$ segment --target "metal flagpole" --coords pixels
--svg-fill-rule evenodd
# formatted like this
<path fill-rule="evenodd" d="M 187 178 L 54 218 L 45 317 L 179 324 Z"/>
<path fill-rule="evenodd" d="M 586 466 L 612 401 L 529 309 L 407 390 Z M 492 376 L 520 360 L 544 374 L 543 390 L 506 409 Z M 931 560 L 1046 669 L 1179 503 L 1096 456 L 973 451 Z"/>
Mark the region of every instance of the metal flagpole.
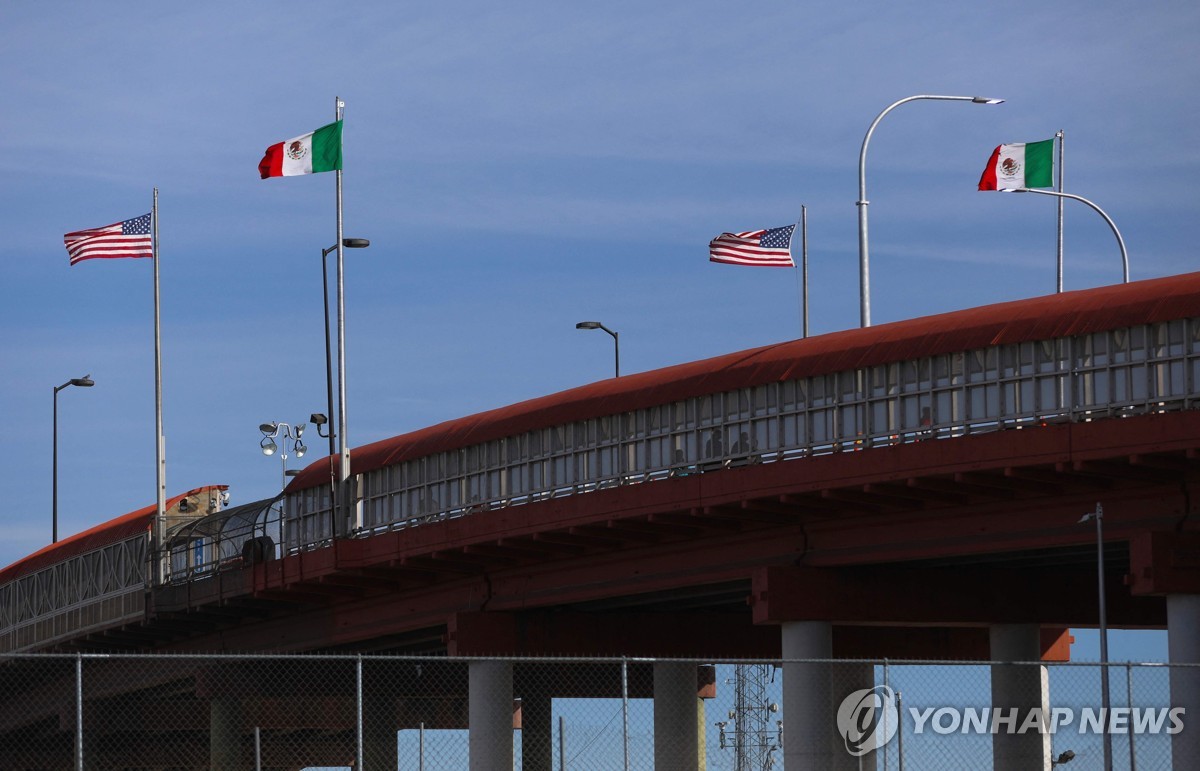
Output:
<path fill-rule="evenodd" d="M 1064 223 L 1064 200 L 1059 197 L 1057 211 L 1057 292 L 1061 293 L 1063 289 L 1064 259 L 1063 243 Z M 1055 135 L 1058 140 L 1058 192 L 1064 192 L 1064 130 L 1059 130 Z"/>
<path fill-rule="evenodd" d="M 353 504 L 353 497 L 349 492 L 350 464 L 346 412 L 345 343 L 344 273 L 343 224 L 343 201 L 342 168 L 337 168 L 336 173 L 336 236 L 337 258 L 336 278 L 338 357 L 338 423 L 339 445 L 339 491 L 338 500 L 343 506 L 344 527 L 348 527 Z M 344 102 L 335 96 L 335 122 L 343 119 Z M 338 536 L 335 531 L 331 537 Z"/>
<path fill-rule="evenodd" d="M 798 291 L 800 307 L 799 311 L 802 331 L 802 337 L 806 338 L 808 334 L 808 272 L 806 218 L 806 206 L 802 205 L 801 210 L 801 218 L 797 224 L 801 232 L 802 246 L 802 260 L 797 272 Z"/>
<path fill-rule="evenodd" d="M 154 331 L 156 450 L 156 511 L 154 541 L 154 548 L 157 565 L 157 576 L 160 583 L 164 578 L 164 563 L 162 551 L 164 545 L 165 515 L 165 442 L 163 434 L 160 301 L 159 264 L 160 256 L 159 237 L 158 188 L 153 189 L 152 223 L 153 235 L 152 241 L 154 297 Z"/>
<path fill-rule="evenodd" d="M 803 314 L 802 333 L 804 338 L 807 338 L 809 334 L 809 297 L 808 290 L 809 286 L 808 261 L 807 220 L 806 206 L 802 205 L 801 221 L 802 229 L 802 262 L 803 292 Z"/>

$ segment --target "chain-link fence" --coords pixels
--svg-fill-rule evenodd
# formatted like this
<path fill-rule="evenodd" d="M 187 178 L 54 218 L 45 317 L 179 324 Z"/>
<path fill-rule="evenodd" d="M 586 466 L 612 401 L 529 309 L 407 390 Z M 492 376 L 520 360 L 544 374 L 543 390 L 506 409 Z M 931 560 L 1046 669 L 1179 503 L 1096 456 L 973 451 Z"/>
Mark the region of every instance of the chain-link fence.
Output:
<path fill-rule="evenodd" d="M 1100 665 L 862 661 L 718 661 L 647 659 L 471 658 L 397 656 L 13 655 L 0 656 L 0 769 L 320 769 L 589 771 L 664 769 L 751 771 L 770 769 L 957 769 L 1104 768 L 1106 756 L 1116 769 L 1192 768 L 1172 753 L 1173 739 L 1189 719 L 1174 703 L 1195 701 L 1200 667 L 1111 663 L 1105 695 Z M 1107 732 L 1100 727 L 1106 713 L 1112 721 Z"/>

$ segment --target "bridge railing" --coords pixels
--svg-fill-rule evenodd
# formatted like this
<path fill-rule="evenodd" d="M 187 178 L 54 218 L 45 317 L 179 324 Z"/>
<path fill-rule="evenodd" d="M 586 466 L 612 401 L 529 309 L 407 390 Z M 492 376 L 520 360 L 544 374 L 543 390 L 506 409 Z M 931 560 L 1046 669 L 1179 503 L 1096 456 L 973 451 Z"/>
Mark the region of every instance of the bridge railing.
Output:
<path fill-rule="evenodd" d="M 762 383 L 618 414 L 547 427 L 490 442 L 413 459 L 356 476 L 358 508 L 354 532 L 363 536 L 535 501 L 690 474 L 710 473 L 746 464 L 767 463 L 1060 422 L 1079 422 L 1195 408 L 1200 401 L 1200 319 L 1190 318 L 1076 336 L 994 346 L 776 382 Z M 327 544 L 330 534 L 329 490 L 315 487 L 288 497 L 284 538 L 289 551 Z"/>
<path fill-rule="evenodd" d="M 284 515 L 282 498 L 275 498 L 227 509 L 187 522 L 168 533 L 166 546 L 169 556 L 168 583 L 175 583 L 204 579 L 221 570 L 245 567 L 283 557 L 282 535 Z"/>
<path fill-rule="evenodd" d="M 882 769 L 1046 768 L 1078 757 L 1075 767 L 1100 768 L 1107 752 L 1115 769 L 1188 768 L 1187 737 L 1199 717 L 1181 706 L 1196 701 L 1187 687 L 1200 673 L 1198 665 L 956 661 L 591 658 L 484 658 L 330 655 L 15 655 L 3 657 L 0 741 L 4 769 L 138 768 L 399 768 L 435 771 L 469 768 L 472 750 L 485 752 L 490 768 L 651 769 L 688 767 L 765 769 L 786 767 L 790 752 L 807 767 L 840 768 L 867 767 Z M 700 697 L 655 703 L 655 679 L 662 677 Z M 1100 685 L 1106 678 L 1110 687 L 1107 705 Z"/>
<path fill-rule="evenodd" d="M 143 617 L 145 602 L 148 536 L 140 535 L 92 550 L 0 585 L 0 652 L 15 651 L 48 644 Z"/>

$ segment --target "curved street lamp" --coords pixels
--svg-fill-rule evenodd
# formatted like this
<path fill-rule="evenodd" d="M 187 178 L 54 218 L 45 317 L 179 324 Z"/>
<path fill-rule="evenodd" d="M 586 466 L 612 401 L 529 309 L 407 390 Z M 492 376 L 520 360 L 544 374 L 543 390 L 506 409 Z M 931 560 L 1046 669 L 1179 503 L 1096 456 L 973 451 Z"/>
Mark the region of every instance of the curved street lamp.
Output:
<path fill-rule="evenodd" d="M 54 387 L 53 392 L 53 479 L 52 502 L 52 543 L 57 543 L 58 537 L 58 460 L 57 399 L 58 392 L 70 386 L 85 387 L 91 387 L 95 384 L 88 374 L 81 378 L 74 378 L 59 386 Z"/>
<path fill-rule="evenodd" d="M 619 334 L 608 328 L 598 321 L 584 321 L 576 324 L 576 329 L 589 330 L 599 329 L 604 331 L 613 337 L 614 341 L 615 359 L 615 377 L 620 377 L 619 352 Z"/>
<path fill-rule="evenodd" d="M 881 112 L 869 126 L 861 146 L 859 162 L 859 198 L 856 204 L 858 208 L 859 233 L 860 281 L 860 327 L 870 327 L 870 302 L 869 279 L 867 205 L 865 167 L 867 150 L 870 139 L 876 127 L 884 116 L 897 107 L 908 102 L 919 100 L 963 101 L 979 104 L 999 104 L 1005 100 L 984 97 L 937 95 L 915 95 L 896 101 Z"/>
<path fill-rule="evenodd" d="M 1121 253 L 1123 269 L 1123 283 L 1129 283 L 1129 264 L 1126 246 L 1121 235 L 1114 222 L 1101 208 L 1091 201 L 1080 196 L 1061 192 L 1029 188 L 1006 188 L 998 192 L 1033 193 L 1052 196 L 1062 199 L 1072 199 L 1083 203 L 1090 207 L 1102 216 L 1116 237 Z M 1059 290 L 1061 292 L 1061 278 Z"/>

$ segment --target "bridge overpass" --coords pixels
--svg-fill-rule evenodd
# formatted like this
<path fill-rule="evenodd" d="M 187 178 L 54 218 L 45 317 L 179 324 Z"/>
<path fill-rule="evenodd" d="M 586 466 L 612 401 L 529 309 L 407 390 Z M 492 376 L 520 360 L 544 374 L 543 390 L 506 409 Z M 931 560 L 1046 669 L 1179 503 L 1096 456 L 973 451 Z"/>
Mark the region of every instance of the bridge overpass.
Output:
<path fill-rule="evenodd" d="M 219 485 L 172 498 L 163 544 L 148 541 L 153 510 L 134 512 L 22 560 L 0 573 L 0 644 L 7 650 L 154 651 L 342 651 L 485 655 L 628 655 L 701 657 L 1062 659 L 1069 655 L 1068 629 L 1098 624 L 1095 530 L 1079 517 L 1103 505 L 1108 622 L 1113 627 L 1168 629 L 1172 661 L 1200 662 L 1200 547 L 1193 496 L 1200 464 L 1200 273 L 1014 302 L 794 341 L 597 383 L 446 423 L 353 450 L 351 491 L 338 496 L 336 457 L 313 462 L 274 500 L 223 509 Z M 806 718 L 828 714 L 829 694 L 785 685 L 785 730 L 801 736 Z M 1172 678 L 1172 701 L 1200 714 L 1200 683 L 1184 673 Z M 1200 731 L 1176 737 L 1176 757 L 1200 755 Z M 829 759 L 788 750 L 788 768 L 824 767 Z M 512 672 L 479 669 L 480 685 L 495 686 Z M 91 573 L 91 593 L 70 590 L 80 572 Z"/>

